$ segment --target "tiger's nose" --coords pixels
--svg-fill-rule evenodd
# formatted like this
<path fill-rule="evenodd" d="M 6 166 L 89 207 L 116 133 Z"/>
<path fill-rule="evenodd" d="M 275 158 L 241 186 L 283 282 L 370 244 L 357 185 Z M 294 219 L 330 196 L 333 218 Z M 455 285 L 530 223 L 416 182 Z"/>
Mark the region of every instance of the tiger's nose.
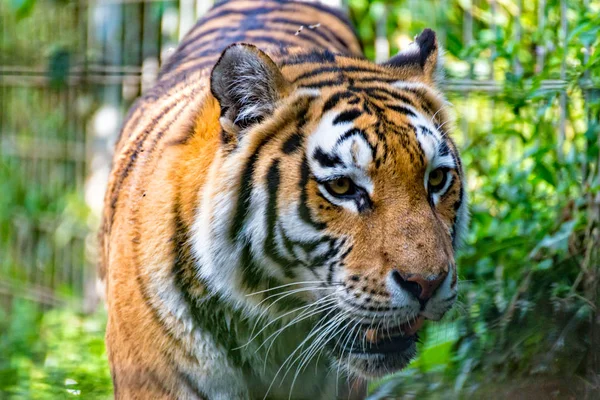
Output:
<path fill-rule="evenodd" d="M 397 270 L 393 270 L 391 273 L 393 281 L 401 288 L 408 292 L 418 299 L 421 304 L 423 304 L 429 300 L 443 281 L 447 275 L 447 272 L 437 275 L 424 276 L 419 274 L 402 273 Z"/>

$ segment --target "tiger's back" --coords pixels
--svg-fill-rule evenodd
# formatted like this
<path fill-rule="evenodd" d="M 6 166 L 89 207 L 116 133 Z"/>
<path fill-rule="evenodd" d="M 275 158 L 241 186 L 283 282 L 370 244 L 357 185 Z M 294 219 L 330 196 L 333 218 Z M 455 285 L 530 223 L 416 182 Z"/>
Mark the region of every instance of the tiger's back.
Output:
<path fill-rule="evenodd" d="M 427 307 L 421 298 L 418 314 L 398 318 L 409 320 L 420 313 L 434 319 L 445 312 L 455 297 L 456 271 L 451 251 L 465 222 L 459 154 L 443 128 L 448 119 L 433 81 L 437 44 L 431 34 L 421 36 L 418 47 L 396 57 L 397 66 L 377 66 L 362 58 L 361 46 L 349 22 L 339 12 L 317 4 L 277 0 L 229 0 L 217 6 L 194 26 L 162 69 L 157 84 L 135 103 L 128 115 L 118 141 L 107 192 L 100 239 L 101 251 L 100 273 L 105 283 L 109 319 L 106 339 L 116 398 L 199 398 L 210 399 L 281 398 L 334 398 L 340 367 L 347 373 L 362 369 L 373 376 L 405 364 L 410 352 L 376 368 L 372 362 L 342 351 L 336 373 L 330 374 L 330 363 L 317 356 L 324 350 L 319 343 L 338 333 L 352 347 L 357 336 L 378 331 L 382 325 L 355 328 L 339 327 L 313 321 L 325 310 L 331 321 L 342 323 L 347 311 L 329 310 L 331 296 L 315 300 L 298 289 L 287 293 L 280 288 L 317 281 L 327 289 L 340 287 L 369 312 L 395 297 L 384 293 L 391 259 L 423 258 L 422 271 L 403 271 L 416 276 L 423 272 L 440 278 L 419 281 L 422 296 L 447 298 Z M 416 203 L 421 190 L 407 196 L 394 187 L 386 196 L 385 217 L 373 211 L 380 201 L 375 194 L 347 210 L 320 187 L 330 181 L 316 176 L 331 168 L 339 171 L 347 157 L 325 153 L 331 140 L 324 137 L 314 148 L 307 132 L 335 132 L 351 123 L 357 126 L 341 134 L 331 152 L 349 141 L 352 162 L 373 163 L 361 171 L 407 167 L 405 176 L 426 169 L 433 150 L 452 170 L 444 194 L 426 204 L 438 208 L 435 219 Z M 410 236 L 399 235 L 380 261 L 365 269 L 365 259 L 376 259 L 367 230 L 381 225 L 381 236 L 394 236 L 387 223 L 391 214 L 408 210 L 394 198 L 409 200 L 420 213 L 403 228 Z M 366 189 L 399 178 L 400 172 L 384 177 L 355 177 Z M 415 249 L 396 240 L 419 243 Z M 362 229 L 367 214 L 375 217 Z M 395 133 L 390 140 L 381 130 Z M 401 248 L 411 250 L 404 254 L 395 254 Z M 231 46 L 241 42 L 257 46 Z M 324 118 L 335 111 L 338 117 Z M 390 105 L 400 99 L 403 105 Z"/>
<path fill-rule="evenodd" d="M 336 10 L 321 6 L 317 3 L 267 0 L 229 0 L 214 8 L 192 28 L 182 41 L 176 51 L 161 69 L 157 84 L 133 105 L 126 118 L 116 145 L 113 170 L 109 184 L 101 237 L 104 257 L 107 251 L 104 247 L 104 240 L 112 225 L 117 206 L 117 199 L 132 169 L 138 168 L 138 156 L 145 152 L 145 157 L 154 152 L 165 142 L 184 144 L 195 132 L 194 123 L 208 121 L 197 115 L 189 115 L 204 109 L 203 102 L 212 100 L 207 98 L 210 71 L 226 47 L 234 43 L 241 42 L 254 44 L 278 60 L 311 50 L 326 50 L 336 53 L 362 57 L 361 45 L 350 23 L 344 15 Z M 208 126 L 197 130 L 206 133 L 201 137 L 209 141 L 220 128 Z M 174 128 L 169 125 L 175 121 L 185 121 L 184 126 Z M 100 264 L 102 279 L 107 264 L 103 259 Z"/>

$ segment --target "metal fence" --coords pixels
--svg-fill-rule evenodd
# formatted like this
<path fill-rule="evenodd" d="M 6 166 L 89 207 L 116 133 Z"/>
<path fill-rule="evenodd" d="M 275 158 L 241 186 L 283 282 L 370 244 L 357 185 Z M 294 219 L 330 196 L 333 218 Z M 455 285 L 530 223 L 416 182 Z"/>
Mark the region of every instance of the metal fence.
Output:
<path fill-rule="evenodd" d="M 84 299 L 87 309 L 95 303 L 95 232 L 102 204 L 104 187 L 109 171 L 112 146 L 127 108 L 136 97 L 153 84 L 160 66 L 174 49 L 179 39 L 212 4 L 211 0 L 39 0 L 31 10 L 11 10 L 7 2 L 0 2 L 0 159 L 5 178 L 10 177 L 15 205 L 6 207 L 8 215 L 0 224 L 0 294 L 23 297 L 51 305 Z M 462 17 L 460 37 L 463 47 L 471 44 L 478 33 L 485 30 L 494 35 L 499 31 L 499 18 L 514 18 L 501 29 L 509 29 L 516 44 L 522 40 L 521 13 L 524 7 L 537 9 L 537 31 L 544 32 L 551 23 L 558 27 L 554 36 L 558 42 L 551 42 L 542 34 L 535 44 L 536 72 L 546 70 L 546 55 L 566 43 L 568 32 L 568 1 L 560 0 L 560 14 L 549 21 L 546 0 L 523 4 L 522 0 L 510 3 L 493 0 L 408 0 L 383 3 L 376 19 L 371 56 L 378 60 L 386 59 L 395 48 L 405 45 L 424 24 L 435 28 L 443 45 L 450 44 L 451 31 L 443 16 L 458 12 Z M 443 85 L 456 106 L 459 130 L 467 141 L 469 134 L 470 96 L 486 96 L 488 112 L 470 119 L 491 127 L 498 104 L 495 96 L 504 90 L 504 82 L 498 78 L 499 50 L 492 39 L 485 56 L 465 57 L 461 73 L 445 81 Z M 540 89 L 559 91 L 557 145 L 562 150 L 567 129 L 566 51 L 557 77 L 540 82 Z M 398 4 L 406 11 L 400 34 L 388 38 L 390 20 L 386 7 Z M 587 82 L 581 82 L 587 96 L 596 96 L 598 91 Z M 506 68 L 519 75 L 522 67 L 518 61 Z M 348 7 L 339 0 L 322 1 Z M 30 14 L 19 20 L 19 12 Z M 360 32 L 363 21 L 356 20 Z"/>

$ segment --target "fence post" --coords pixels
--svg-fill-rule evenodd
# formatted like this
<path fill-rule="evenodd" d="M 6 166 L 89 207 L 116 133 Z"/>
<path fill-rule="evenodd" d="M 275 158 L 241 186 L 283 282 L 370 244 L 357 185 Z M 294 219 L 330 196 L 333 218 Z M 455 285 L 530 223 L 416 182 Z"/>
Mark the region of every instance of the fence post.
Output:
<path fill-rule="evenodd" d="M 208 12 L 213 5 L 213 0 L 196 0 L 196 19 L 198 19 Z"/>
<path fill-rule="evenodd" d="M 545 26 L 545 0 L 539 0 L 538 5 L 538 31 L 540 35 L 542 42 L 541 44 L 537 44 L 536 49 L 536 73 L 540 73 L 544 70 L 545 50 L 545 43 L 543 43 L 543 33 Z"/>
<path fill-rule="evenodd" d="M 379 10 L 381 14 L 376 22 L 375 56 L 375 61 L 378 63 L 384 62 L 389 59 L 390 53 L 390 47 L 389 42 L 387 36 L 387 18 L 388 14 L 387 5 L 382 4 Z"/>
<path fill-rule="evenodd" d="M 188 32 L 194 24 L 196 19 L 195 12 L 195 8 L 194 0 L 179 0 L 179 33 L 178 37 L 180 41 Z"/>
<path fill-rule="evenodd" d="M 466 48 L 471 45 L 473 41 L 473 18 L 472 9 L 473 5 L 472 0 L 468 0 L 466 7 L 464 10 L 463 21 L 463 41 Z M 462 120 L 461 132 L 463 136 L 463 142 L 464 144 L 468 143 L 469 133 L 469 123 L 468 118 L 470 109 L 469 104 L 469 93 L 468 90 L 465 94 L 462 107 L 464 111 L 463 113 Z M 472 58 L 470 56 L 467 61 L 469 65 L 468 80 L 472 80 L 474 67 Z"/>

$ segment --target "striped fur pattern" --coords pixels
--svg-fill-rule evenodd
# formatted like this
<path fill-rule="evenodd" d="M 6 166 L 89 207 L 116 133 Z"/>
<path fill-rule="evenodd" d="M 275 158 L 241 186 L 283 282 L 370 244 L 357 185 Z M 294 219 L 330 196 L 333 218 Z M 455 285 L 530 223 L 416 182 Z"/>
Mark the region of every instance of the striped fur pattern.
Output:
<path fill-rule="evenodd" d="M 439 52 L 434 32 L 426 29 L 413 44 L 381 66 L 365 60 L 353 28 L 340 12 L 312 2 L 272 0 L 230 0 L 217 5 L 192 29 L 163 68 L 157 85 L 132 106 L 117 144 L 100 235 L 101 252 L 100 273 L 105 285 L 109 317 L 106 338 L 116 398 L 229 399 L 280 398 L 334 398 L 348 395 L 346 381 L 380 376 L 404 367 L 415 354 L 415 332 L 424 319 L 440 320 L 456 299 L 457 277 L 454 253 L 467 224 L 464 178 L 459 154 L 448 133 L 452 125 L 443 96 L 436 87 Z"/>

